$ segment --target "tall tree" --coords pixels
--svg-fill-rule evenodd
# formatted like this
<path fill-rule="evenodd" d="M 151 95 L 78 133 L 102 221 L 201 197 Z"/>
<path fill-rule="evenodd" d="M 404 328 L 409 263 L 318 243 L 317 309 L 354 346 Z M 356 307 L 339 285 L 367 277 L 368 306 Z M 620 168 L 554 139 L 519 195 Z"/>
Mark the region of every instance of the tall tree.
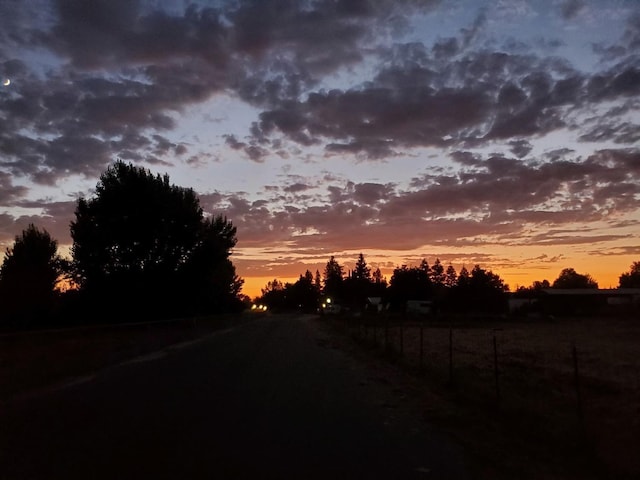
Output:
<path fill-rule="evenodd" d="M 177 314 L 217 311 L 231 307 L 242 284 L 230 260 L 231 250 L 236 243 L 236 228 L 223 216 L 205 219 L 194 190 L 171 185 L 168 175 L 152 175 L 151 171 L 118 161 L 102 174 L 96 188 L 95 197 L 90 199 L 79 198 L 71 228 L 73 261 L 83 293 L 93 299 L 101 300 L 104 307 L 120 303 L 131 313 Z"/>
<path fill-rule="evenodd" d="M 6 322 L 18 326 L 27 326 L 50 314 L 56 294 L 55 289 L 58 281 L 64 272 L 63 267 L 63 261 L 57 253 L 58 244 L 45 229 L 41 230 L 31 224 L 16 238 L 13 246 L 6 249 L 4 258 L 0 271 L 0 314 L 4 317 Z"/>
<path fill-rule="evenodd" d="M 459 287 L 466 287 L 469 283 L 470 279 L 470 275 L 469 272 L 465 266 L 463 265 L 458 275 L 457 283 L 456 286 Z"/>
<path fill-rule="evenodd" d="M 343 281 L 343 292 L 346 301 L 356 308 L 363 308 L 366 304 L 367 297 L 373 295 L 374 285 L 371 278 L 371 270 L 367 264 L 363 254 L 360 253 L 356 262 L 355 267 L 350 276 Z"/>
<path fill-rule="evenodd" d="M 408 300 L 426 300 L 430 298 L 432 294 L 432 288 L 427 269 L 424 268 L 425 261 L 418 267 L 408 267 L 405 265 L 395 268 L 392 275 L 388 291 L 389 298 L 392 308 L 397 309 L 403 309 Z"/>
<path fill-rule="evenodd" d="M 360 253 L 356 262 L 355 268 L 352 273 L 352 278 L 359 280 L 363 280 L 369 282 L 371 281 L 371 270 L 368 266 L 362 253 Z"/>
<path fill-rule="evenodd" d="M 471 273 L 470 283 L 472 287 L 485 290 L 492 290 L 500 292 L 507 292 L 509 288 L 498 275 L 489 270 L 486 270 L 477 265 L 473 269 Z"/>
<path fill-rule="evenodd" d="M 632 263 L 628 272 L 621 274 L 619 278 L 619 288 L 640 288 L 640 260 Z"/>
<path fill-rule="evenodd" d="M 342 295 L 342 289 L 344 271 L 342 266 L 336 261 L 334 256 L 331 256 L 325 267 L 323 278 L 324 286 L 323 294 L 329 297 L 333 297 L 336 299 L 340 299 Z"/>
<path fill-rule="evenodd" d="M 439 287 L 445 285 L 445 281 L 446 277 L 444 267 L 440 261 L 437 257 L 430 271 L 430 279 L 434 285 Z"/>
<path fill-rule="evenodd" d="M 498 275 L 488 270 L 483 269 L 479 265 L 475 265 L 470 274 L 467 269 L 463 266 L 458 277 L 458 281 L 455 287 L 448 289 L 446 303 L 446 308 L 453 311 L 487 313 L 501 313 L 506 310 L 507 302 L 507 297 L 506 293 L 509 288 Z"/>
<path fill-rule="evenodd" d="M 260 289 L 263 296 L 275 291 L 281 291 L 285 288 L 282 282 L 276 278 L 277 279 L 271 280 L 273 281 L 268 281 L 264 288 Z"/>
<path fill-rule="evenodd" d="M 572 268 L 564 268 L 561 272 L 556 280 L 552 283 L 552 288 L 557 289 L 580 289 L 584 288 L 591 289 L 598 289 L 598 284 L 589 274 L 579 274 Z"/>
<path fill-rule="evenodd" d="M 445 274 L 444 285 L 449 288 L 453 288 L 457 285 L 458 277 L 457 273 L 454 267 L 450 264 L 447 268 Z"/>
<path fill-rule="evenodd" d="M 286 296 L 285 285 L 277 279 L 268 282 L 261 290 L 262 295 L 259 301 L 267 305 L 272 310 L 280 310 L 285 308 L 286 304 Z"/>
<path fill-rule="evenodd" d="M 428 277 L 430 277 L 431 271 L 431 269 L 426 259 L 423 258 L 418 268 L 421 271 Z"/>
<path fill-rule="evenodd" d="M 298 280 L 291 286 L 287 294 L 288 302 L 292 309 L 300 310 L 308 312 L 312 312 L 316 310 L 319 303 L 319 293 L 314 285 L 314 277 L 310 270 L 306 270 L 305 274 L 300 276 Z"/>
<path fill-rule="evenodd" d="M 379 267 L 374 270 L 372 274 L 372 278 L 373 286 L 371 296 L 376 297 L 384 297 L 387 289 L 387 281 L 385 277 L 383 277 L 382 273 Z"/>

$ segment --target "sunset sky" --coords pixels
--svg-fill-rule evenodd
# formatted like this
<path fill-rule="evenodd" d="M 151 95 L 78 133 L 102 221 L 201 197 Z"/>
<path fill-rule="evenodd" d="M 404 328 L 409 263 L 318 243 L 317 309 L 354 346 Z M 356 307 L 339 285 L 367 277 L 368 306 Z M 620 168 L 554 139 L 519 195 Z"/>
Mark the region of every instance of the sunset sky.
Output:
<path fill-rule="evenodd" d="M 0 245 L 2 253 L 30 222 L 49 231 L 67 255 L 71 240 L 68 228 L 79 196 L 90 197 L 101 173 L 118 158 L 169 176 L 172 183 L 195 190 L 207 215 L 224 213 L 238 229 L 238 244 L 231 258 L 245 281 L 244 293 L 254 297 L 269 279 L 292 280 L 308 269 L 321 271 L 332 254 L 348 270 L 361 252 L 389 278 L 395 265 L 417 265 L 422 258 L 471 269 L 475 263 L 500 275 L 513 288 L 544 279 L 553 281 L 566 266 L 594 277 L 601 287 L 617 286 L 619 275 L 640 259 L 640 2 L 636 0 L 405 0 L 231 1 L 35 0 L 0 0 Z"/>

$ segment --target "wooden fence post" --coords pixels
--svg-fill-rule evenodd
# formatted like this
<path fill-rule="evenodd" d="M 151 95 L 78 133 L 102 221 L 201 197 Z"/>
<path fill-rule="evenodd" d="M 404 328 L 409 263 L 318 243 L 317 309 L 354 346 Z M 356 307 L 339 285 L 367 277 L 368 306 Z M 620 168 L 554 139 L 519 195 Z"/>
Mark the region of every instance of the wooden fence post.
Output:
<path fill-rule="evenodd" d="M 494 363 L 495 385 L 497 405 L 500 406 L 500 394 L 499 375 L 498 358 L 497 343 L 497 339 L 494 333 L 493 337 Z"/>
<path fill-rule="evenodd" d="M 420 341 L 419 362 L 419 366 L 421 370 L 423 369 L 424 365 L 424 355 L 423 334 L 423 326 L 424 325 L 420 324 L 420 331 L 419 329 L 420 335 Z"/>
<path fill-rule="evenodd" d="M 385 318 L 384 333 L 384 348 L 385 352 L 388 351 L 389 347 L 388 330 L 389 330 L 388 323 L 388 318 Z"/>
<path fill-rule="evenodd" d="M 451 327 L 449 330 L 449 383 L 452 384 L 453 382 L 453 331 Z"/>
<path fill-rule="evenodd" d="M 373 340 L 374 346 L 377 346 L 377 322 L 374 322 L 373 327 Z"/>
<path fill-rule="evenodd" d="M 578 359 L 577 349 L 575 343 L 574 343 L 572 347 L 572 352 L 574 372 L 574 384 L 576 395 L 577 408 L 578 418 L 580 423 L 580 427 L 584 432 L 584 418 L 579 376 Z"/>

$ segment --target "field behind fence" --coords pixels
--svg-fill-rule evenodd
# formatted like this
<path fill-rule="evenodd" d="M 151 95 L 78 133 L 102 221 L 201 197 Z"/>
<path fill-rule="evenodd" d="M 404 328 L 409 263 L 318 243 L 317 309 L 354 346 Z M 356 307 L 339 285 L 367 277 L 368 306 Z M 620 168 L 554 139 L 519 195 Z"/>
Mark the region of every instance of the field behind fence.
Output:
<path fill-rule="evenodd" d="M 458 400 L 492 413 L 496 412 L 531 440 L 559 445 L 558 455 L 563 455 L 562 449 L 573 450 L 584 447 L 619 478 L 640 478 L 640 323 L 639 319 L 572 319 L 525 321 L 514 322 L 462 319 L 434 322 L 411 321 L 381 317 L 354 317 L 337 320 L 341 326 L 360 342 L 379 351 L 429 380 L 438 382 L 453 392 Z"/>

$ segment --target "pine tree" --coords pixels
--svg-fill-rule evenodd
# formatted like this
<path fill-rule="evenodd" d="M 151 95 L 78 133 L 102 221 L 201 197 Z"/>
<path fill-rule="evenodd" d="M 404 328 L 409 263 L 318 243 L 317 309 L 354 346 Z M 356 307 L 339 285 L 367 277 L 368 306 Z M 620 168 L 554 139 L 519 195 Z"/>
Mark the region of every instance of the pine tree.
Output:
<path fill-rule="evenodd" d="M 433 266 L 431 267 L 430 276 L 432 283 L 437 286 L 443 286 L 445 283 L 445 279 L 446 277 L 444 272 L 444 268 L 438 257 L 435 261 Z"/>
<path fill-rule="evenodd" d="M 452 288 L 456 286 L 458 281 L 458 276 L 454 267 L 451 264 L 447 267 L 445 275 L 444 285 L 449 288 Z"/>

